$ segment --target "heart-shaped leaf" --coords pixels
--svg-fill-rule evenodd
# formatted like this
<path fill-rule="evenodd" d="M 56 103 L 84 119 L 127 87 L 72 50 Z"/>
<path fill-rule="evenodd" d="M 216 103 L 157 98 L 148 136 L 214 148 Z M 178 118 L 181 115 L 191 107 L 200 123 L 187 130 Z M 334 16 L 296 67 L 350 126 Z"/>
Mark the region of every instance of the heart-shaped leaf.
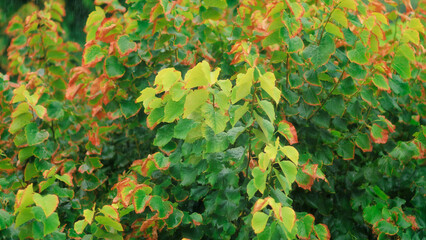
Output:
<path fill-rule="evenodd" d="M 34 122 L 32 122 L 25 127 L 25 132 L 28 145 L 31 146 L 39 144 L 43 142 L 48 139 L 49 135 L 49 133 L 45 130 L 43 130 L 39 131 L 39 130 L 36 123 Z"/>
<path fill-rule="evenodd" d="M 47 218 L 53 213 L 54 213 L 59 203 L 59 200 L 57 196 L 51 194 L 44 196 L 39 195 L 41 194 L 35 193 L 34 192 L 33 199 L 36 205 L 42 208 Z"/>

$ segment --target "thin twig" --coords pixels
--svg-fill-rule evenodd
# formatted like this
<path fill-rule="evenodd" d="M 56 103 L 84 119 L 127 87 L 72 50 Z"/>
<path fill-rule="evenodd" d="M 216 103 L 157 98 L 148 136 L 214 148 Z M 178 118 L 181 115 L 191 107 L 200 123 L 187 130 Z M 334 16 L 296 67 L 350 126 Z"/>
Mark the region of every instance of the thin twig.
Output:
<path fill-rule="evenodd" d="M 339 2 L 332 10 L 329 14 L 324 25 L 323 25 L 319 40 L 317 43 L 319 45 L 320 45 L 324 32 L 326 26 L 330 20 L 332 14 L 341 2 Z"/>
<path fill-rule="evenodd" d="M 319 111 L 328 100 L 331 96 L 334 91 L 337 87 L 341 81 L 345 72 L 345 70 L 343 70 L 343 71 L 337 82 L 335 84 L 333 88 L 328 94 L 327 96 L 317 109 L 316 108 L 307 119 L 308 120 L 310 120 L 315 114 L 315 113 Z"/>

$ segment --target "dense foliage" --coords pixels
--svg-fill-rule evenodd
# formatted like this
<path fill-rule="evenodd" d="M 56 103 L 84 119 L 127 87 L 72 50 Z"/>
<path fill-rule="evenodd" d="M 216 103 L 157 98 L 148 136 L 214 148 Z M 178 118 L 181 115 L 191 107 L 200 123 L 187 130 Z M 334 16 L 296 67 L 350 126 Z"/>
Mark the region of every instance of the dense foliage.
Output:
<path fill-rule="evenodd" d="M 0 42 L 7 42 L 7 59 L 1 61 L 0 88 L 0 239 L 168 239 L 388 239 L 424 239 L 426 223 L 425 187 L 426 165 L 426 81 L 424 40 L 425 36 L 424 20 L 426 6 L 420 2 L 333 0 L 312 1 L 214 0 L 125 0 L 94 0 L 96 7 L 86 19 L 84 46 L 70 40 L 62 25 L 66 11 L 62 1 L 45 1 L 44 7 L 20 12 L 8 19 Z"/>

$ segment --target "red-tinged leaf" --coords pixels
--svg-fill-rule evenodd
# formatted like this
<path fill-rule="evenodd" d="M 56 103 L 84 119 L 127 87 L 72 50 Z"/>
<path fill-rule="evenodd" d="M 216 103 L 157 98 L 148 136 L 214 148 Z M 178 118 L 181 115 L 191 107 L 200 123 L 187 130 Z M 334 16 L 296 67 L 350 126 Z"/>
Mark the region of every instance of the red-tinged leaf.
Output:
<path fill-rule="evenodd" d="M 157 211 L 158 213 L 158 217 L 161 219 L 166 219 L 169 215 L 173 213 L 173 206 L 167 201 L 163 201 L 160 196 L 153 196 L 150 201 L 149 204 L 151 211 Z"/>
<path fill-rule="evenodd" d="M 412 215 L 408 215 L 407 217 L 406 215 L 406 220 L 412 225 L 411 228 L 415 231 L 419 229 L 419 227 L 416 221 L 416 217 Z"/>
<path fill-rule="evenodd" d="M 313 179 L 317 178 L 317 174 L 318 164 L 307 164 L 303 166 L 302 171 L 313 178 Z"/>
<path fill-rule="evenodd" d="M 34 193 L 33 198 L 34 201 L 36 205 L 42 208 L 46 216 L 47 217 L 48 217 L 53 213 L 54 213 L 59 203 L 59 199 L 58 196 L 50 194 L 43 196 L 37 193 Z"/>
<path fill-rule="evenodd" d="M 363 152 L 371 152 L 372 150 L 372 146 L 369 135 L 365 133 L 359 133 L 356 138 L 355 142 L 356 146 L 360 148 Z"/>
<path fill-rule="evenodd" d="M 319 240 L 328 240 L 332 237 L 331 236 L 330 232 L 328 228 L 325 224 L 318 224 L 314 226 L 314 228 L 315 234 Z"/>
<path fill-rule="evenodd" d="M 298 171 L 296 177 L 296 182 L 298 186 L 306 190 L 311 190 L 311 188 L 314 182 L 314 178 L 313 178 L 309 175 L 302 171 L 302 169 L 298 169 Z"/>
<path fill-rule="evenodd" d="M 102 41 L 106 43 L 110 43 L 114 41 L 116 38 L 116 36 L 122 32 L 123 27 L 120 23 L 119 25 L 119 20 L 115 18 L 107 18 L 109 19 L 104 19 L 101 25 L 98 29 L 96 33 L 96 39 Z"/>
<path fill-rule="evenodd" d="M 286 138 L 290 145 L 294 145 L 292 144 L 298 143 L 298 139 L 296 130 L 292 123 L 289 122 L 285 120 L 284 120 L 280 122 L 278 126 L 278 132 Z"/>
<path fill-rule="evenodd" d="M 314 227 L 314 220 L 315 220 L 314 216 L 310 214 L 306 214 L 306 215 L 300 218 L 296 221 L 297 230 L 297 236 L 301 239 L 309 239 Z"/>
<path fill-rule="evenodd" d="M 109 78 L 112 79 L 116 79 L 122 77 L 125 73 L 125 68 L 116 56 L 111 56 L 105 59 L 104 70 Z"/>
<path fill-rule="evenodd" d="M 116 46 L 121 57 L 126 56 L 127 56 L 132 52 L 136 51 L 137 50 L 137 46 L 135 42 L 132 41 L 128 35 L 121 35 L 123 36 L 119 36 L 116 42 Z"/>
<path fill-rule="evenodd" d="M 99 45 L 97 45 L 95 41 L 91 41 L 93 42 L 88 42 L 85 47 L 83 53 L 83 60 L 82 62 L 84 67 L 93 67 L 104 58 L 104 53 Z"/>
<path fill-rule="evenodd" d="M 153 129 L 158 125 L 163 118 L 164 116 L 164 107 L 160 107 L 162 108 L 157 108 L 152 111 L 151 112 L 148 116 L 146 120 L 147 126 L 148 128 L 152 130 Z"/>
<path fill-rule="evenodd" d="M 110 217 L 114 219 L 119 221 L 120 220 L 118 211 L 117 210 L 114 206 L 110 205 L 104 205 L 100 211 L 100 212 L 104 214 L 105 216 Z"/>
<path fill-rule="evenodd" d="M 293 15 L 296 19 L 300 19 L 303 15 L 305 13 L 305 9 L 304 8 L 300 3 L 296 2 L 292 2 L 288 1 L 287 3 L 289 4 L 290 11 L 291 11 Z"/>
<path fill-rule="evenodd" d="M 29 185 L 23 190 L 22 189 L 18 190 L 17 195 L 16 193 L 15 203 L 14 207 L 15 213 L 28 206 L 32 204 L 33 204 L 33 193 L 34 195 L 33 189 L 33 185 L 32 183 Z"/>
<path fill-rule="evenodd" d="M 375 74 L 374 79 L 373 77 L 373 82 L 374 84 L 379 90 L 390 91 L 390 88 L 388 80 L 384 75 L 380 74 Z"/>
<path fill-rule="evenodd" d="M 15 35 L 18 33 L 23 31 L 24 30 L 24 26 L 22 18 L 18 15 L 15 15 L 9 22 L 5 32 L 9 35 Z"/>
<path fill-rule="evenodd" d="M 167 229 L 173 229 L 179 226 L 182 222 L 184 216 L 183 212 L 177 209 L 174 209 L 173 212 L 165 221 L 167 225 Z"/>
<path fill-rule="evenodd" d="M 391 122 L 384 117 L 386 116 L 380 115 L 377 116 L 381 119 L 381 121 L 385 122 L 388 128 L 388 129 L 391 133 L 395 132 L 396 127 Z"/>
<path fill-rule="evenodd" d="M 386 130 L 382 128 L 378 125 L 377 124 L 373 124 L 370 135 L 373 141 L 374 142 L 380 144 L 384 144 L 387 142 L 388 138 L 388 136 L 389 132 Z"/>

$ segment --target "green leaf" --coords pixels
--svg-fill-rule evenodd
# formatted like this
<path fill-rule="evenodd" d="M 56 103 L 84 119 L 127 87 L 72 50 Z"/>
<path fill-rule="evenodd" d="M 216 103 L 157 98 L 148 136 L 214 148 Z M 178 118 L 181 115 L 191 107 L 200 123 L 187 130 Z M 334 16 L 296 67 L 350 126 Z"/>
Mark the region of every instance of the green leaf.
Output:
<path fill-rule="evenodd" d="M 381 220 L 377 225 L 377 229 L 381 232 L 386 233 L 388 235 L 393 235 L 397 234 L 399 230 L 398 227 L 391 223 L 386 221 L 387 220 Z"/>
<path fill-rule="evenodd" d="M 381 144 L 385 144 L 387 142 L 388 138 L 388 131 L 382 128 L 378 125 L 374 123 L 371 129 L 371 131 L 370 135 L 373 141 L 373 142 Z"/>
<path fill-rule="evenodd" d="M 270 72 L 268 72 L 259 77 L 261 88 L 271 96 L 276 103 L 277 104 L 279 103 L 281 92 L 275 85 L 276 83 L 276 79 L 274 74 Z"/>
<path fill-rule="evenodd" d="M 224 132 L 220 132 L 219 134 L 215 134 L 210 128 L 206 127 L 205 129 L 204 127 L 204 133 L 206 140 L 206 144 L 205 153 L 214 153 L 221 152 L 225 151 L 228 148 L 229 144 L 228 137 L 226 133 Z"/>
<path fill-rule="evenodd" d="M 183 219 L 184 215 L 184 213 L 178 209 L 174 209 L 172 214 L 165 220 L 168 229 L 172 229 L 178 227 L 181 223 Z"/>
<path fill-rule="evenodd" d="M 255 213 L 254 214 L 251 223 L 253 229 L 256 234 L 263 232 L 263 229 L 264 231 L 266 225 L 269 218 L 270 217 L 266 214 L 262 212 L 257 212 Z"/>
<path fill-rule="evenodd" d="M 347 53 L 348 57 L 351 61 L 361 65 L 367 64 L 368 62 L 367 49 L 361 42 L 357 42 L 354 49 L 348 51 Z"/>
<path fill-rule="evenodd" d="M 262 171 L 259 167 L 255 167 L 252 171 L 252 174 L 254 178 L 254 186 L 263 194 L 264 191 L 266 187 L 266 182 L 267 174 Z"/>
<path fill-rule="evenodd" d="M 185 139 L 188 134 L 189 131 L 196 126 L 194 120 L 190 119 L 180 119 L 174 128 L 174 132 L 173 137 L 180 139 Z"/>
<path fill-rule="evenodd" d="M 205 122 L 208 126 L 212 128 L 215 134 L 217 134 L 224 131 L 229 120 L 229 117 L 224 115 L 219 111 L 215 110 L 211 104 L 205 104 L 202 108 L 203 115 L 205 118 Z"/>
<path fill-rule="evenodd" d="M 102 60 L 104 56 L 104 53 L 99 45 L 95 44 L 85 47 L 85 48 L 83 52 L 83 66 L 94 66 L 94 65 Z"/>
<path fill-rule="evenodd" d="M 315 86 L 319 86 L 320 87 L 322 85 L 319 78 L 318 77 L 318 72 L 312 69 L 307 71 L 303 74 L 303 76 L 307 82 L 311 85 Z"/>
<path fill-rule="evenodd" d="M 391 66 L 403 79 L 409 79 L 411 76 L 411 69 L 409 60 L 407 59 L 403 56 L 399 54 L 397 54 L 393 59 Z"/>
<path fill-rule="evenodd" d="M 59 200 L 57 196 L 51 194 L 44 196 L 39 195 L 41 194 L 35 193 L 34 192 L 33 199 L 36 205 L 42 208 L 46 216 L 47 217 L 48 217 L 53 213 L 54 213 L 59 203 Z"/>
<path fill-rule="evenodd" d="M 283 223 L 285 227 L 288 231 L 288 232 L 292 232 L 294 226 L 296 222 L 296 214 L 295 212 L 292 208 L 288 207 L 282 207 L 281 212 L 283 220 Z"/>
<path fill-rule="evenodd" d="M 323 36 L 319 45 L 312 44 L 305 48 L 303 52 L 304 57 L 311 60 L 311 61 L 316 69 L 317 68 L 327 63 L 331 56 L 335 51 L 335 44 L 333 38 L 329 35 L 328 34 Z"/>
<path fill-rule="evenodd" d="M 38 175 L 39 173 L 34 165 L 34 163 L 27 163 L 25 168 L 24 177 L 25 181 L 29 181 L 32 178 Z M 0 168 L 1 170 L 1 166 Z"/>
<path fill-rule="evenodd" d="M 57 101 L 53 101 L 51 102 L 50 102 L 47 108 L 47 113 L 49 117 L 50 118 L 58 120 L 64 116 L 63 105 L 61 102 Z"/>
<path fill-rule="evenodd" d="M 155 128 L 161 121 L 163 119 L 164 115 L 164 109 L 163 107 L 161 108 L 157 108 L 152 111 L 151 112 L 148 116 L 146 122 L 147 120 L 147 127 L 151 129 Z"/>
<path fill-rule="evenodd" d="M 185 99 L 183 97 L 181 100 L 177 102 L 172 100 L 167 101 L 167 103 L 165 107 L 163 122 L 167 122 L 170 123 L 174 121 L 180 117 L 183 114 L 184 110 Z"/>
<path fill-rule="evenodd" d="M 34 219 L 34 213 L 32 212 L 32 208 L 24 208 L 20 210 L 16 217 L 15 222 L 15 226 L 16 228 L 29 221 L 33 219 Z"/>
<path fill-rule="evenodd" d="M 138 103 L 144 101 L 144 102 L 156 96 L 157 90 L 153 88 L 149 87 L 147 87 L 141 91 L 141 95 L 136 99 L 136 103 Z"/>
<path fill-rule="evenodd" d="M 365 88 L 365 86 L 361 91 L 361 95 L 362 99 L 366 102 L 371 106 L 375 108 L 376 107 L 377 107 L 379 103 L 374 95 L 373 90 L 369 88 Z"/>
<path fill-rule="evenodd" d="M 84 220 L 79 220 L 75 222 L 74 225 L 74 230 L 75 230 L 77 234 L 82 234 L 84 230 L 88 223 Z"/>
<path fill-rule="evenodd" d="M 105 61 L 105 67 L 104 65 L 105 71 L 106 73 L 109 78 L 114 79 L 119 78 L 123 76 L 125 72 L 125 67 L 120 63 L 119 59 L 115 56 L 109 56 Z"/>
<path fill-rule="evenodd" d="M 142 106 L 140 104 L 136 104 L 134 101 L 124 100 L 120 102 L 120 108 L 122 113 L 125 117 L 127 119 L 132 117 L 136 115 L 140 110 Z"/>
<path fill-rule="evenodd" d="M 136 213 L 142 213 L 144 210 L 146 206 L 148 206 L 150 199 L 151 201 L 151 196 L 147 195 L 142 189 L 138 189 L 134 194 L 133 205 Z"/>
<path fill-rule="evenodd" d="M 17 191 L 15 203 L 14 210 L 15 213 L 28 206 L 34 203 L 33 198 L 33 193 L 34 195 L 33 189 L 33 185 L 31 182 L 23 191 L 22 189 Z"/>
<path fill-rule="evenodd" d="M 122 226 L 119 222 L 114 220 L 111 218 L 103 216 L 96 216 L 95 219 L 98 223 L 103 225 L 106 226 L 110 227 L 118 231 L 123 231 L 123 227 Z"/>
<path fill-rule="evenodd" d="M 296 224 L 297 226 L 297 234 L 299 237 L 300 238 L 305 239 L 309 239 L 313 228 L 315 218 L 310 214 L 306 214 L 306 215 L 297 220 Z"/>
<path fill-rule="evenodd" d="M 343 98 L 341 95 L 330 98 L 324 105 L 324 109 L 332 116 L 342 116 L 346 108 L 344 99 Z"/>
<path fill-rule="evenodd" d="M 183 118 L 187 118 L 187 116 L 197 109 L 207 101 L 209 93 L 208 92 L 206 89 L 200 89 L 192 91 L 187 95 L 185 102 Z"/>
<path fill-rule="evenodd" d="M 54 62 L 55 61 L 62 61 L 67 59 L 68 57 L 68 56 L 67 52 L 60 50 L 48 50 L 46 54 L 47 60 Z"/>
<path fill-rule="evenodd" d="M 231 100 L 232 104 L 234 104 L 245 97 L 250 94 L 252 85 L 254 80 L 254 75 L 253 77 L 254 70 L 253 68 L 249 68 L 245 74 L 239 74 L 237 75 L 236 84 L 234 88 L 232 90 L 231 96 Z"/>
<path fill-rule="evenodd" d="M 232 144 L 234 144 L 236 140 L 240 135 L 241 134 L 245 131 L 246 128 L 244 127 L 234 127 L 228 131 L 227 134 L 229 141 Z"/>
<path fill-rule="evenodd" d="M 230 121 L 233 127 L 242 117 L 243 117 L 246 112 L 247 114 L 248 108 L 249 110 L 248 103 L 249 102 L 245 102 L 244 105 L 242 105 L 232 106 L 230 112 Z"/>
<path fill-rule="evenodd" d="M 315 234 L 319 240 L 329 240 L 331 237 L 330 232 L 327 226 L 323 224 L 318 224 L 314 226 L 314 228 Z"/>
<path fill-rule="evenodd" d="M 299 157 L 299 152 L 294 147 L 290 146 L 285 146 L 280 149 L 296 166 L 298 165 Z"/>
<path fill-rule="evenodd" d="M 378 221 L 382 219 L 382 208 L 384 208 L 377 205 L 373 205 L 375 206 L 369 206 L 364 208 L 363 212 L 363 216 L 364 220 L 371 224 L 375 224 Z"/>
<path fill-rule="evenodd" d="M 228 6 L 226 0 L 203 0 L 203 6 L 206 7 L 214 7 L 222 9 L 226 9 Z"/>
<path fill-rule="evenodd" d="M 173 208 L 169 202 L 166 202 L 161 199 L 162 198 L 158 196 L 154 196 L 151 198 L 150 205 L 151 209 L 158 212 L 158 216 L 160 219 L 164 219 L 165 218 L 172 213 L 173 209 Z"/>
<path fill-rule="evenodd" d="M 306 91 L 303 91 L 303 99 L 305 102 L 307 104 L 311 106 L 316 106 L 321 104 L 317 95 L 312 88 L 313 87 L 308 87 Z"/>
<path fill-rule="evenodd" d="M 345 28 L 349 27 L 348 26 L 348 21 L 346 17 L 346 13 L 345 13 L 340 9 L 336 8 L 338 9 L 334 9 L 334 11 L 332 13 L 330 18 L 334 20 L 338 23 Z"/>
<path fill-rule="evenodd" d="M 338 155 L 342 157 L 345 160 L 350 160 L 354 159 L 355 146 L 354 143 L 348 140 L 344 140 L 339 143 L 337 151 Z"/>
<path fill-rule="evenodd" d="M 374 85 L 378 88 L 378 89 L 387 91 L 390 90 L 389 83 L 387 78 L 381 74 L 375 74 L 373 80 Z"/>
<path fill-rule="evenodd" d="M 92 224 L 93 219 L 94 215 L 94 211 L 89 209 L 85 209 L 83 212 L 83 216 L 85 217 L 85 221 L 89 223 L 90 224 Z"/>
<path fill-rule="evenodd" d="M 166 145 L 173 137 L 173 133 L 175 125 L 173 124 L 168 124 L 161 127 L 157 130 L 157 133 L 153 143 L 154 146 L 158 146 L 161 147 Z"/>
<path fill-rule="evenodd" d="M 253 198 L 254 195 L 258 189 L 254 184 L 254 180 L 250 180 L 250 181 L 247 185 L 247 195 L 248 193 L 249 200 Z"/>
<path fill-rule="evenodd" d="M 346 8 L 356 11 L 357 2 L 356 4 L 355 0 L 341 0 L 339 6 L 339 7 Z"/>
<path fill-rule="evenodd" d="M 60 224 L 59 218 L 57 213 L 53 213 L 48 217 L 46 219 L 43 223 L 44 225 L 44 236 L 45 236 L 57 230 Z"/>
<path fill-rule="evenodd" d="M 285 175 L 290 185 L 291 184 L 296 180 L 297 171 L 297 167 L 291 162 L 287 161 L 280 161 L 279 164 L 281 169 Z"/>
<path fill-rule="evenodd" d="M 414 62 L 415 60 L 415 53 L 413 49 L 407 43 L 403 43 L 398 47 L 397 56 L 403 56 L 409 60 L 411 61 L 409 62 Z"/>
<path fill-rule="evenodd" d="M 278 132 L 286 138 L 290 145 L 292 145 L 296 143 L 298 143 L 298 139 L 296 130 L 292 123 L 291 123 L 284 120 L 278 124 Z"/>
<path fill-rule="evenodd" d="M 330 33 L 342 39 L 344 39 L 344 36 L 342 31 L 339 27 L 334 24 L 330 22 L 329 21 L 325 27 L 325 30 L 329 33 Z"/>
<path fill-rule="evenodd" d="M 268 116 L 272 123 L 273 122 L 275 121 L 275 109 L 271 102 L 270 102 L 266 100 L 262 100 L 258 102 L 259 104 Z"/>
<path fill-rule="evenodd" d="M 181 73 L 173 68 L 165 68 L 167 69 L 162 69 L 157 75 L 155 78 L 154 84 L 160 87 L 161 91 L 169 91 L 175 83 L 180 81 L 182 80 L 181 75 Z"/>
<path fill-rule="evenodd" d="M 363 68 L 364 67 L 353 62 L 351 62 L 348 67 L 347 70 L 348 73 L 352 78 L 357 79 L 365 79 L 367 74 L 367 71 Z"/>
<path fill-rule="evenodd" d="M 343 79 L 337 88 L 339 92 L 346 96 L 351 96 L 357 92 L 358 90 L 353 79 L 350 77 Z"/>
<path fill-rule="evenodd" d="M 301 38 L 297 36 L 295 37 L 290 39 L 288 45 L 289 45 L 288 50 L 288 52 L 292 53 L 294 52 L 298 52 L 304 48 L 304 44 Z"/>
<path fill-rule="evenodd" d="M 32 234 L 35 240 L 36 239 L 43 239 L 44 233 L 44 227 L 42 223 L 37 221 L 34 221 L 32 224 Z"/>
<path fill-rule="evenodd" d="M 210 86 L 214 84 L 217 80 L 217 78 L 220 72 L 220 68 L 217 68 L 214 72 L 210 72 L 210 65 L 205 61 L 201 61 L 203 62 L 199 63 L 193 68 L 188 71 L 185 76 L 185 88 L 188 88 L 186 89 L 202 86 Z"/>
<path fill-rule="evenodd" d="M 254 113 L 255 119 L 263 133 L 266 138 L 266 142 L 272 141 L 271 140 L 275 130 L 273 124 L 267 120 L 258 115 L 255 111 Z"/>
<path fill-rule="evenodd" d="M 12 122 L 9 127 L 9 132 L 12 134 L 14 134 L 21 129 L 31 122 L 32 117 L 33 117 L 31 113 L 25 113 L 19 115 L 15 118 L 13 118 Z"/>
<path fill-rule="evenodd" d="M 368 134 L 362 133 L 358 133 L 357 137 L 355 142 L 358 147 L 364 152 L 371 152 L 372 150 L 372 145 L 369 137 Z"/>
<path fill-rule="evenodd" d="M 116 43 L 117 45 L 118 51 L 121 57 L 129 55 L 132 52 L 137 50 L 137 46 L 135 42 L 132 41 L 128 35 L 121 35 L 123 36 L 119 36 Z"/>

